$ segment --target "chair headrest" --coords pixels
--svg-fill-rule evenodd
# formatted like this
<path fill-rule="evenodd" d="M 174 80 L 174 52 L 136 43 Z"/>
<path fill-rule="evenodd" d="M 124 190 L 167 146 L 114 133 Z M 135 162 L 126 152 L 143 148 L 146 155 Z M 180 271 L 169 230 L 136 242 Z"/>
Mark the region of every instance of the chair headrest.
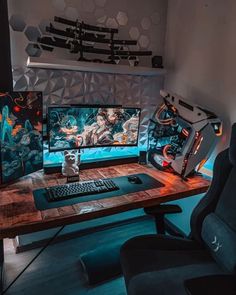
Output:
<path fill-rule="evenodd" d="M 232 127 L 231 136 L 229 151 L 229 158 L 231 163 L 235 166 L 236 166 L 236 123 L 234 123 Z"/>

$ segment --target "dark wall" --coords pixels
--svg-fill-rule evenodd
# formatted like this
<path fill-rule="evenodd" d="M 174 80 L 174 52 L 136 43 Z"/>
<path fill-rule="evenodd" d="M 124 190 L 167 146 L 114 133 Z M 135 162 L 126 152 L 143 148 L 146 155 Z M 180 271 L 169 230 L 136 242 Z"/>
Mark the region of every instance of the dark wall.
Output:
<path fill-rule="evenodd" d="M 0 92 L 3 91 L 8 91 L 12 90 L 13 85 L 12 84 L 12 69 L 11 65 L 10 44 L 9 28 L 8 17 L 8 13 L 7 0 L 0 0 L 0 36 L 1 40 L 0 53 Z"/>

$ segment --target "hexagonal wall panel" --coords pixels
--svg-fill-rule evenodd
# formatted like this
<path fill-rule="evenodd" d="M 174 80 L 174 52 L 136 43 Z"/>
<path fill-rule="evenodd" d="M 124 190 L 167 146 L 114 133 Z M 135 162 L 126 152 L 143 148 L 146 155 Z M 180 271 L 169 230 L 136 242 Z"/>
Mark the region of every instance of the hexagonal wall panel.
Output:
<path fill-rule="evenodd" d="M 66 6 L 65 1 L 63 0 L 52 0 L 52 3 L 55 8 L 61 11 L 65 11 L 64 10 Z"/>
<path fill-rule="evenodd" d="M 149 42 L 150 42 L 148 37 L 145 35 L 141 35 L 139 39 L 139 43 L 142 48 L 147 48 L 149 44 Z"/>
<path fill-rule="evenodd" d="M 106 3 L 106 0 L 95 0 L 95 4 L 100 7 L 104 7 Z"/>
<path fill-rule="evenodd" d="M 29 44 L 28 45 L 25 50 L 29 56 L 34 57 L 38 57 L 42 54 L 42 50 L 36 45 L 31 43 Z"/>
<path fill-rule="evenodd" d="M 117 28 L 118 26 L 117 22 L 116 22 L 115 18 L 108 18 L 106 22 L 106 26 L 110 28 Z"/>
<path fill-rule="evenodd" d="M 148 17 L 144 17 L 141 22 L 141 25 L 144 30 L 148 30 L 150 28 L 151 24 L 151 22 L 149 18 Z"/>
<path fill-rule="evenodd" d="M 24 30 L 26 26 L 26 24 L 22 16 L 17 14 L 13 15 L 12 15 L 9 22 L 11 27 L 14 31 L 18 31 L 20 32 L 24 31 Z"/>
<path fill-rule="evenodd" d="M 86 12 L 93 12 L 95 9 L 95 5 L 93 1 L 94 0 L 83 0 L 82 5 L 83 10 Z"/>
<path fill-rule="evenodd" d="M 119 24 L 120 25 L 125 26 L 128 22 L 128 17 L 126 13 L 124 12 L 118 12 L 117 16 L 116 18 Z"/>
<path fill-rule="evenodd" d="M 77 9 L 76 9 L 72 7 L 68 7 L 67 9 L 66 7 L 65 13 L 66 17 L 68 17 L 70 19 L 74 20 L 78 19 L 78 15 L 79 17 L 78 13 Z"/>
<path fill-rule="evenodd" d="M 31 41 L 37 42 L 38 38 L 40 37 L 40 33 L 38 29 L 38 28 L 32 26 L 28 26 L 25 31 L 25 34 L 28 40 Z"/>
<path fill-rule="evenodd" d="M 129 29 L 129 34 L 132 39 L 137 40 L 139 38 L 140 34 L 139 29 L 136 27 L 131 27 L 130 31 Z"/>

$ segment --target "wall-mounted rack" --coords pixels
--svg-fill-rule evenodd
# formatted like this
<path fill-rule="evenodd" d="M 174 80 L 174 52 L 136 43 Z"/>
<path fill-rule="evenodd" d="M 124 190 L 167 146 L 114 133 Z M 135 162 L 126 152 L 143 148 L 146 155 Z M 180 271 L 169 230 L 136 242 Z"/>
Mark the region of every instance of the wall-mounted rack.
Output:
<path fill-rule="evenodd" d="M 44 50 L 52 52 L 57 47 L 67 49 L 70 53 L 78 55 L 78 61 L 85 61 L 89 62 L 98 61 L 101 63 L 110 64 L 119 64 L 122 59 L 128 60 L 131 65 L 139 65 L 139 57 L 144 56 L 151 56 L 153 51 L 131 50 L 126 46 L 138 45 L 136 40 L 124 40 L 116 39 L 114 35 L 118 33 L 118 29 L 110 28 L 105 28 L 98 26 L 90 25 L 83 22 L 70 20 L 60 17 L 54 16 L 54 22 L 59 23 L 65 27 L 62 29 L 57 27 L 52 23 L 44 29 L 51 35 L 38 38 L 38 44 L 34 44 L 36 48 L 40 47 Z M 92 59 L 85 56 L 88 53 L 97 55 L 107 56 L 107 58 L 98 58 Z M 106 45 L 106 48 L 99 48 L 95 45 L 98 43 Z"/>

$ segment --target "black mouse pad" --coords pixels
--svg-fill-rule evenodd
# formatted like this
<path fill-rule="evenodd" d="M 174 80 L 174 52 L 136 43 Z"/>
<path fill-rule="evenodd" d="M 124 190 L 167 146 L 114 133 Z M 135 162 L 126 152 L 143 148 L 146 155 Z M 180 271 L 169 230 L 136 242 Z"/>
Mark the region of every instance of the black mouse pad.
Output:
<path fill-rule="evenodd" d="M 128 176 L 124 176 L 113 178 L 111 178 L 119 188 L 119 190 L 108 192 L 90 195 L 75 197 L 65 200 L 52 202 L 48 202 L 46 198 L 46 191 L 44 188 L 35 190 L 33 192 L 34 199 L 37 210 L 44 210 L 48 209 L 61 207 L 89 201 L 119 196 L 131 193 L 148 190 L 149 189 L 159 188 L 164 186 L 164 184 L 158 181 L 154 178 L 146 174 L 135 174 L 134 176 L 139 177 L 142 183 L 136 184 L 129 182 Z"/>

